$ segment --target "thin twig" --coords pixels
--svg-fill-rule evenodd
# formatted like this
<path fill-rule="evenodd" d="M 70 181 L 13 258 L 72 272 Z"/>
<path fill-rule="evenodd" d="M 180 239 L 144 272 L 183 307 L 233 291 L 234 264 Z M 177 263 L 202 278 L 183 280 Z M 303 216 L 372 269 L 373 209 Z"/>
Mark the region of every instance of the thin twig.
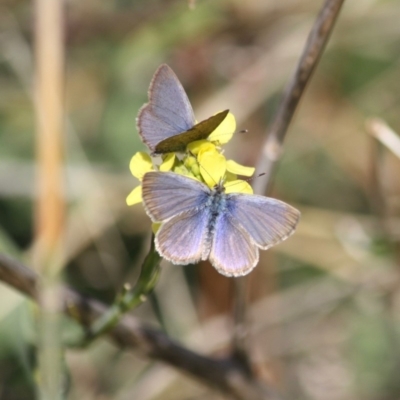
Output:
<path fill-rule="evenodd" d="M 344 0 L 325 0 L 320 12 L 317 17 L 309 35 L 301 57 L 292 78 L 287 86 L 279 107 L 276 113 L 263 148 L 261 159 L 258 165 L 257 170 L 266 174 L 266 179 L 255 180 L 254 185 L 254 192 L 261 194 L 266 193 L 271 184 L 271 180 L 274 168 L 282 153 L 282 145 L 291 121 L 306 87 L 319 61 L 333 28 Z"/>
<path fill-rule="evenodd" d="M 208 386 L 218 390 L 238 400 L 278 400 L 279 396 L 244 370 L 240 362 L 230 358 L 218 359 L 203 356 L 183 347 L 158 330 L 146 326 L 131 315 L 125 315 L 119 322 L 108 334 L 116 343 L 122 347 L 134 348 L 143 356 L 166 363 L 202 382 Z M 38 279 L 35 273 L 19 262 L 7 256 L 0 254 L 0 280 L 8 284 L 34 300 L 38 299 L 37 287 Z M 88 326 L 101 315 L 107 311 L 107 306 L 91 298 L 85 296 L 65 286 L 62 290 L 63 297 L 64 312 L 77 321 L 84 327 Z"/>
<path fill-rule="evenodd" d="M 263 194 L 268 192 L 271 186 L 273 174 L 276 164 L 281 155 L 283 142 L 291 121 L 306 87 L 319 61 L 333 28 L 344 0 L 325 0 L 308 37 L 304 50 L 292 78 L 286 88 L 270 129 L 263 148 L 260 160 L 256 170 L 265 173 L 267 179 L 258 179 L 254 181 L 254 193 Z M 235 331 L 242 333 L 234 335 L 234 344 L 235 351 L 243 355 L 247 345 L 247 336 L 241 327 L 245 326 L 246 320 L 246 308 L 243 293 L 246 293 L 246 289 L 242 287 L 247 285 L 248 280 L 240 279 L 235 285 Z"/>

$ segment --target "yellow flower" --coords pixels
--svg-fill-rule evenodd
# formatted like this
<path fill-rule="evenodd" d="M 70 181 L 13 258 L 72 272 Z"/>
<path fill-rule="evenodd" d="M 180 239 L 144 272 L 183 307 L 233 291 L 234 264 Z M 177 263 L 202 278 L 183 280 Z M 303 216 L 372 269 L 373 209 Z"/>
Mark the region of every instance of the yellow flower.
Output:
<path fill-rule="evenodd" d="M 208 138 L 209 141 L 214 142 L 220 145 L 228 143 L 231 138 L 236 130 L 236 121 L 234 116 L 232 113 L 228 113 L 228 114 L 221 124 L 214 130 Z"/>
<path fill-rule="evenodd" d="M 142 189 L 141 184 L 131 191 L 131 193 L 127 196 L 126 201 L 127 205 L 129 206 L 142 202 Z"/>
<path fill-rule="evenodd" d="M 200 173 L 204 181 L 208 186 L 212 188 L 223 180 L 226 170 L 226 161 L 225 157 L 221 154 L 215 151 L 216 152 L 208 152 L 201 154 L 198 158 L 200 166 Z"/>
<path fill-rule="evenodd" d="M 232 160 L 228 160 L 227 163 L 227 170 L 232 173 L 238 175 L 244 176 L 248 176 L 249 177 L 253 175 L 255 171 L 255 167 L 249 167 L 243 166 L 239 164 Z"/>
<path fill-rule="evenodd" d="M 192 142 L 188 144 L 187 149 L 190 153 L 194 155 L 198 155 L 201 149 L 202 152 L 208 151 L 212 151 L 216 150 L 216 146 L 212 143 L 205 139 L 206 140 L 199 140 Z"/>
<path fill-rule="evenodd" d="M 253 189 L 247 181 L 237 179 L 237 175 L 245 176 L 249 177 L 253 175 L 255 171 L 255 167 L 249 167 L 241 165 L 232 160 L 226 161 L 227 169 L 225 184 L 225 192 L 228 193 L 238 192 L 241 193 L 253 194 Z"/>
<path fill-rule="evenodd" d="M 188 149 L 193 155 L 197 156 L 197 162 L 194 157 L 190 157 L 191 170 L 193 171 L 197 168 L 199 168 L 202 180 L 211 188 L 222 181 L 225 181 L 224 185 L 227 193 L 237 192 L 246 193 L 253 193 L 251 186 L 245 181 L 237 179 L 237 175 L 246 176 L 252 176 L 256 168 L 241 165 L 232 160 L 226 160 L 224 156 L 220 153 L 215 145 L 207 140 L 198 140 L 188 145 Z M 190 163 L 185 162 L 185 166 Z"/>
<path fill-rule="evenodd" d="M 174 165 L 176 160 L 176 156 L 175 153 L 169 153 L 164 156 L 163 161 L 159 168 L 159 170 L 163 172 L 170 171 L 171 171 Z"/>
<path fill-rule="evenodd" d="M 209 187 L 213 187 L 220 182 L 224 178 L 226 171 L 226 160 L 224 156 L 220 154 L 215 145 L 207 141 L 197 141 L 192 144 L 191 149 L 193 150 L 193 154 L 196 154 L 200 173 L 202 179 Z"/>
<path fill-rule="evenodd" d="M 243 180 L 231 180 L 233 181 L 226 182 L 224 185 L 225 189 L 225 193 L 242 193 L 253 194 L 253 190 L 249 183 Z"/>
<path fill-rule="evenodd" d="M 140 181 L 142 180 L 144 175 L 148 172 L 154 169 L 151 158 L 147 153 L 141 152 L 137 152 L 132 158 L 130 162 L 130 168 L 132 175 Z M 141 184 L 134 189 L 131 192 L 126 199 L 126 203 L 130 206 L 142 202 L 142 195 Z"/>
<path fill-rule="evenodd" d="M 130 170 L 133 176 L 134 176 L 141 181 L 145 173 L 149 172 L 149 171 L 154 169 L 153 166 L 151 158 L 149 154 L 142 152 L 137 152 L 132 158 L 130 162 Z"/>

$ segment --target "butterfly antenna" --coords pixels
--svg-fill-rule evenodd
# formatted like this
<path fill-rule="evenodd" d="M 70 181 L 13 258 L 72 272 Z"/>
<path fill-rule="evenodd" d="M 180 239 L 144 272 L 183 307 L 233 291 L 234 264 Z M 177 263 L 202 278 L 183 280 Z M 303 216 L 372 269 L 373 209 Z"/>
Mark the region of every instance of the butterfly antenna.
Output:
<path fill-rule="evenodd" d="M 241 179 L 247 182 L 251 182 L 256 179 L 262 176 L 266 175 L 265 171 L 264 173 L 261 173 L 255 176 L 252 176 L 247 178 Z"/>

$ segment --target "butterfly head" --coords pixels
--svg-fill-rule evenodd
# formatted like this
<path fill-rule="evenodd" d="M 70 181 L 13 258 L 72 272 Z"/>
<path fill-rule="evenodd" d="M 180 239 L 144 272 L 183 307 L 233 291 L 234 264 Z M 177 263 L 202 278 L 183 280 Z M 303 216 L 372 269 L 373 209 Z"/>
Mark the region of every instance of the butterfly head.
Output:
<path fill-rule="evenodd" d="M 222 178 L 220 181 L 213 186 L 213 190 L 217 192 L 218 193 L 224 193 L 226 189 L 225 190 L 224 181 Z"/>

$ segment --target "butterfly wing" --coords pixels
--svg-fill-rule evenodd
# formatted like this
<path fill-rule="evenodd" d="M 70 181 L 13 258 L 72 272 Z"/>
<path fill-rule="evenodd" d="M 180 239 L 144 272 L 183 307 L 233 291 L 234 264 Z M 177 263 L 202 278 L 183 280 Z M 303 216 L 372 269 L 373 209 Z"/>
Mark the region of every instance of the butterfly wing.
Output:
<path fill-rule="evenodd" d="M 210 255 L 209 256 L 210 262 L 216 268 L 218 272 L 228 277 L 245 275 L 251 271 L 257 264 L 259 257 L 259 252 L 255 244 L 248 233 L 238 224 L 232 219 L 228 213 L 222 213 L 216 220 Z"/>
<path fill-rule="evenodd" d="M 228 114 L 230 110 L 226 110 L 216 114 L 209 118 L 197 124 L 190 129 L 182 133 L 176 135 L 172 137 L 166 139 L 162 141 L 155 146 L 154 152 L 160 154 L 164 153 L 185 151 L 187 145 L 192 142 L 198 140 L 206 139 L 224 120 Z"/>
<path fill-rule="evenodd" d="M 169 66 L 163 64 L 157 70 L 154 75 L 150 84 L 149 93 L 149 102 L 142 107 L 138 113 L 137 122 L 139 133 L 143 141 L 153 153 L 157 144 L 165 139 L 191 129 L 195 124 L 195 119 L 192 107 L 186 94 L 181 84 L 176 76 Z"/>
<path fill-rule="evenodd" d="M 153 171 L 145 174 L 142 183 L 142 194 L 144 205 L 146 212 L 154 222 L 164 222 L 172 217 L 191 210 L 198 210 L 204 207 L 210 195 L 211 191 L 207 186 L 193 179 L 171 172 L 163 172 Z"/>
<path fill-rule="evenodd" d="M 208 224 L 210 217 L 210 209 L 206 207 L 211 191 L 207 186 L 193 179 L 170 172 L 147 172 L 144 177 L 142 183 L 142 194 L 145 208 L 147 213 L 153 221 L 163 222 L 156 235 L 155 242 L 157 250 L 161 256 L 175 264 L 186 264 L 193 263 L 208 257 L 209 249 L 209 233 Z"/>
<path fill-rule="evenodd" d="M 155 240 L 156 248 L 160 255 L 174 264 L 185 264 L 195 263 L 203 259 L 207 259 L 210 247 L 209 232 L 208 224 L 209 218 L 209 210 L 206 208 L 198 210 L 194 209 L 180 214 L 170 219 L 161 226 L 156 235 Z"/>
<path fill-rule="evenodd" d="M 275 199 L 257 195 L 240 194 L 236 193 L 227 195 L 227 208 L 232 220 L 236 224 L 241 225 L 248 234 L 250 235 L 257 246 L 264 250 L 288 238 L 294 232 L 300 217 L 300 212 L 293 207 L 281 201 Z"/>

